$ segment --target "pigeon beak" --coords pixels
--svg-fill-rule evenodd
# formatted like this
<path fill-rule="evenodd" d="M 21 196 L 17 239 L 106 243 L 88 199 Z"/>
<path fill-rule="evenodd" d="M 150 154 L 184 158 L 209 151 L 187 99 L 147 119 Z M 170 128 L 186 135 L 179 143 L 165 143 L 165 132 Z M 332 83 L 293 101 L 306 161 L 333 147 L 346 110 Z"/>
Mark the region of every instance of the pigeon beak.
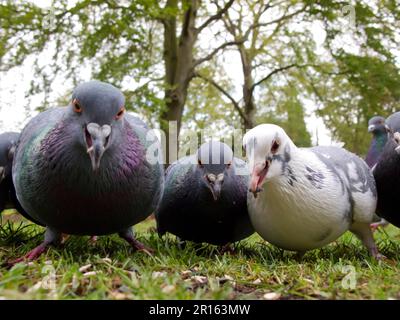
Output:
<path fill-rule="evenodd" d="M 368 131 L 369 133 L 375 130 L 375 125 L 369 125 L 368 127 Z"/>
<path fill-rule="evenodd" d="M 0 184 L 4 178 L 5 172 L 4 167 L 0 167 Z"/>
<path fill-rule="evenodd" d="M 258 163 L 255 165 L 251 175 L 249 191 L 253 194 L 255 198 L 257 198 L 257 194 L 262 191 L 261 187 L 268 172 L 269 167 L 271 162 L 267 161 L 263 163 Z"/>
<path fill-rule="evenodd" d="M 108 145 L 111 132 L 111 128 L 109 125 L 105 125 L 101 126 L 95 123 L 89 123 L 85 129 L 85 136 L 87 148 L 87 152 L 90 157 L 93 171 L 97 171 L 100 167 L 100 162 L 103 155 Z"/>
<path fill-rule="evenodd" d="M 217 176 L 213 175 L 215 174 L 210 174 L 206 176 L 206 177 L 210 191 L 211 191 L 214 201 L 218 201 L 220 197 L 222 188 L 222 185 L 224 181 L 224 174 L 220 174 Z"/>

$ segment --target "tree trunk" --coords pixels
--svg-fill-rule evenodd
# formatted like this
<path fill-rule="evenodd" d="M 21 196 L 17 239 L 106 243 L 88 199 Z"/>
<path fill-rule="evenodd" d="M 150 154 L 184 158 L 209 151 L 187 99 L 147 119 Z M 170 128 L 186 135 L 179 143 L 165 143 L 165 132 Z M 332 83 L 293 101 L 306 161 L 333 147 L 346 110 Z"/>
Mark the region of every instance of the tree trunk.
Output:
<path fill-rule="evenodd" d="M 163 57 L 166 71 L 165 82 L 166 80 L 165 96 L 166 108 L 161 115 L 161 127 L 166 135 L 166 163 L 169 164 L 176 159 L 178 147 L 170 146 L 171 143 L 177 143 L 177 141 L 170 141 L 169 132 L 169 125 L 171 121 L 177 121 L 177 136 L 181 127 L 181 121 L 190 81 L 193 77 L 193 51 L 195 43 L 197 39 L 197 32 L 195 28 L 195 23 L 198 5 L 198 0 L 192 0 L 186 3 L 188 6 L 184 14 L 184 19 L 181 33 L 178 40 L 176 33 L 177 21 L 177 16 L 175 13 L 163 21 L 164 27 L 164 53 Z M 168 0 L 165 8 L 177 10 L 177 0 Z"/>
<path fill-rule="evenodd" d="M 252 69 L 251 60 L 247 51 L 243 45 L 241 45 L 239 50 L 241 59 L 244 78 L 243 91 L 244 113 L 245 114 L 244 125 L 245 129 L 252 129 L 255 125 L 255 120 L 256 106 L 254 101 L 253 92 L 253 85 L 254 83 L 252 75 Z"/>

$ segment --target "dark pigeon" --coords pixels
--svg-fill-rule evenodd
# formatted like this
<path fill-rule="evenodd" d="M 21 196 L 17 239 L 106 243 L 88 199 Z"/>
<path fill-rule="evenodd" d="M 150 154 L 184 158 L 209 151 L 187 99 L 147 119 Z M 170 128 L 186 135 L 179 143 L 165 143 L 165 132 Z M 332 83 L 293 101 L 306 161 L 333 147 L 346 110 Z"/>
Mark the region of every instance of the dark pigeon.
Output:
<path fill-rule="evenodd" d="M 181 239 L 201 243 L 205 242 L 216 245 L 225 245 L 245 238 L 251 235 L 254 231 L 247 212 L 247 190 L 248 176 L 245 162 L 233 156 L 232 150 L 225 144 L 214 141 L 201 145 L 196 154 L 181 159 L 171 165 L 167 170 L 164 194 L 159 208 L 156 213 L 158 231 L 161 236 L 168 231 Z"/>
<path fill-rule="evenodd" d="M 396 132 L 391 135 L 383 150 L 380 160 L 374 168 L 373 173 L 376 183 L 378 196 L 377 209 L 377 214 L 389 222 L 398 227 L 400 227 L 400 214 L 397 201 L 400 193 L 400 136 L 399 132 Z"/>
<path fill-rule="evenodd" d="M 12 179 L 12 162 L 16 145 L 19 137 L 19 133 L 15 132 L 6 132 L 0 135 L 0 214 L 5 209 L 15 209 L 26 218 L 36 223 L 39 221 L 36 221 L 29 216 L 21 206 L 16 196 L 15 190 Z"/>
<path fill-rule="evenodd" d="M 377 214 L 384 219 L 398 227 L 400 227 L 400 214 L 397 201 L 400 193 L 400 155 L 397 148 L 399 148 L 400 139 L 395 139 L 394 137 L 390 137 L 381 155 L 381 159 L 377 164 L 373 172 L 376 184 L 378 195 Z"/>
<path fill-rule="evenodd" d="M 45 241 L 21 259 L 36 259 L 48 245 L 59 243 L 62 233 L 77 235 L 102 235 L 117 233 L 137 249 L 147 250 L 144 246 L 135 239 L 131 227 L 146 218 L 155 211 L 162 193 L 163 181 L 163 167 L 160 161 L 146 152 L 151 148 L 160 151 L 158 140 L 148 139 L 149 130 L 143 122 L 125 112 L 125 99 L 122 93 L 112 85 L 96 81 L 90 81 L 75 88 L 70 106 L 51 109 L 39 114 L 30 121 L 21 134 L 13 162 L 13 179 L 18 199 L 25 210 L 35 219 L 47 227 Z"/>
<path fill-rule="evenodd" d="M 16 143 L 18 139 L 19 133 L 13 132 L 7 132 L 0 135 L 0 213 L 5 209 L 13 206 L 11 198 L 11 190 L 13 189 L 12 182 L 12 177 L 11 173 L 13 153 L 14 148 Z"/>
<path fill-rule="evenodd" d="M 375 225 L 379 226 L 387 224 L 386 220 L 400 228 L 400 215 L 397 208 L 397 198 L 400 187 L 398 182 L 400 178 L 400 172 L 399 168 L 400 162 L 399 149 L 396 150 L 400 141 L 400 112 L 395 112 L 386 119 L 386 124 L 389 130 L 389 137 L 380 157 L 379 161 L 373 170 L 373 174 L 376 181 L 378 195 L 377 214 L 385 219 Z"/>
<path fill-rule="evenodd" d="M 375 164 L 379 161 L 380 156 L 386 143 L 388 139 L 388 133 L 389 129 L 385 122 L 385 118 L 378 116 L 374 116 L 369 120 L 368 125 L 368 132 L 372 133 L 372 138 L 369 149 L 366 156 L 365 160 L 369 167 L 373 168 Z"/>

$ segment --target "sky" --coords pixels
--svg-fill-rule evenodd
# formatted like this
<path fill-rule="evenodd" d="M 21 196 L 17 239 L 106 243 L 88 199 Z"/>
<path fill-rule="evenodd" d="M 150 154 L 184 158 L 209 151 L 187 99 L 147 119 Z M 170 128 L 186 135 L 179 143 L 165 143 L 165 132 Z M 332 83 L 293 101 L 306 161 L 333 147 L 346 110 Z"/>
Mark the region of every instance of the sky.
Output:
<path fill-rule="evenodd" d="M 44 96 L 43 94 L 27 97 L 26 94 L 30 87 L 30 83 L 33 79 L 33 58 L 28 58 L 21 67 L 17 67 L 4 74 L 0 74 L 0 132 L 9 131 L 18 131 L 36 114 L 35 107 L 39 106 Z M 318 133 L 318 141 L 320 145 L 326 145 L 339 144 L 332 140 L 329 130 L 325 126 L 322 120 L 315 115 L 315 111 L 316 107 L 312 101 L 305 101 L 306 120 L 307 128 L 311 135 L 313 144 L 317 141 L 316 133 Z M 224 67 L 229 77 L 235 80 L 237 95 L 240 95 L 241 88 L 240 88 L 243 78 L 240 59 L 238 54 L 233 52 L 228 54 Z M 312 28 L 312 32 L 317 45 L 318 50 L 323 54 L 323 46 L 325 35 L 323 28 L 316 22 Z M 64 79 L 56 79 L 57 83 L 53 84 L 52 96 L 60 96 L 65 94 L 65 88 Z M 31 0 L 36 4 L 42 7 L 50 7 L 52 0 Z M 83 72 L 82 78 L 86 80 L 90 80 L 90 72 L 87 70 Z M 24 107 L 29 104 L 29 113 Z M 42 59 L 51 58 L 43 54 Z M 206 36 L 203 41 L 208 41 Z"/>

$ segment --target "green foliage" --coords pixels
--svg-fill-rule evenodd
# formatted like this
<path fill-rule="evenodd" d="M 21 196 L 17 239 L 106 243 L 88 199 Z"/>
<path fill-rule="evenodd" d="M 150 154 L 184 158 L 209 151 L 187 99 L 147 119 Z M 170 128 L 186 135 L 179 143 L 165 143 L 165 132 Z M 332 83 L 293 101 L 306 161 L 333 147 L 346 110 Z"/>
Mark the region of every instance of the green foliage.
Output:
<path fill-rule="evenodd" d="M 3 1 L 0 5 L 0 44 L 0 59 L 1 71 L 6 71 L 15 66 L 19 65 L 31 55 L 35 56 L 35 67 L 36 79 L 32 84 L 30 94 L 51 90 L 51 83 L 59 74 L 72 81 L 71 87 L 82 80 L 81 72 L 83 68 L 90 69 L 93 78 L 109 82 L 119 86 L 124 81 L 140 83 L 144 79 L 153 78 L 155 67 L 149 36 L 153 37 L 152 22 L 148 22 L 148 16 L 144 13 L 145 7 L 149 5 L 149 1 L 132 1 L 127 6 L 119 5 L 117 1 L 77 1 L 72 7 L 67 0 L 57 0 L 51 8 L 41 8 L 27 1 Z M 138 99 L 134 100 L 136 110 L 142 108 L 147 109 L 155 104 L 160 108 L 160 101 L 154 98 L 155 94 L 151 87 L 141 88 L 141 93 L 146 92 L 149 96 L 149 100 Z M 45 101 L 44 107 L 49 106 L 49 101 Z M 46 55 L 46 62 L 40 52 Z"/>
<path fill-rule="evenodd" d="M 336 66 L 332 68 L 325 69 L 323 74 L 311 75 L 312 80 L 309 87 L 309 92 L 314 92 L 321 104 L 318 113 L 323 119 L 335 138 L 345 142 L 345 147 L 359 154 L 365 154 L 369 145 L 370 137 L 366 132 L 368 120 L 373 116 L 378 115 L 387 116 L 398 110 L 400 103 L 400 75 L 399 66 L 393 55 L 393 47 L 398 45 L 397 34 L 393 22 L 399 15 L 399 9 L 393 6 L 393 1 L 350 1 L 350 5 L 354 6 L 355 20 L 355 26 L 337 22 L 348 18 L 335 1 L 331 2 L 319 2 L 313 8 L 313 14 L 323 21 L 327 35 L 325 46 L 330 53 Z M 347 35 L 353 37 L 357 49 L 338 46 L 338 40 Z M 333 16 L 332 6 L 338 8 L 337 12 Z"/>
<path fill-rule="evenodd" d="M 268 94 L 265 95 L 261 103 L 265 107 L 259 108 L 259 113 L 257 116 L 258 123 L 273 123 L 282 127 L 297 146 L 302 147 L 307 147 L 311 146 L 311 137 L 306 127 L 304 107 L 301 100 L 302 98 L 298 87 L 293 83 L 289 83 L 288 85 L 284 85 L 280 87 L 274 87 L 275 92 L 276 91 L 280 93 L 276 96 L 272 96 Z M 266 90 L 267 92 L 271 89 L 267 86 Z"/>

